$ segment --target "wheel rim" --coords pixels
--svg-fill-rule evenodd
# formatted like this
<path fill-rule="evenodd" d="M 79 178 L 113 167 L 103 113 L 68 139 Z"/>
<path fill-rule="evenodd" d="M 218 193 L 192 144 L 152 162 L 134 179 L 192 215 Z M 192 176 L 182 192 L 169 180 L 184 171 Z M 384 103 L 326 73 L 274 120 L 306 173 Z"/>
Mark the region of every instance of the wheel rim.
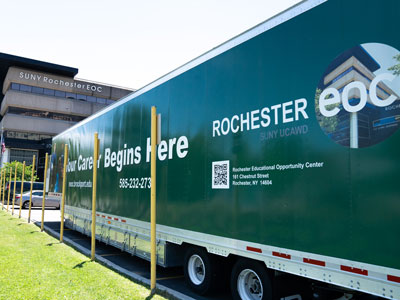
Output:
<path fill-rule="evenodd" d="M 257 300 L 262 299 L 263 295 L 263 288 L 262 283 L 258 275 L 254 271 L 249 269 L 245 269 L 239 274 L 237 284 L 237 289 L 240 296 L 242 300 Z"/>
<path fill-rule="evenodd" d="M 198 285 L 202 284 L 205 278 L 205 266 L 203 261 L 200 256 L 196 255 L 192 255 L 189 260 L 188 265 L 188 272 L 190 279 L 191 280 L 193 284 Z"/>

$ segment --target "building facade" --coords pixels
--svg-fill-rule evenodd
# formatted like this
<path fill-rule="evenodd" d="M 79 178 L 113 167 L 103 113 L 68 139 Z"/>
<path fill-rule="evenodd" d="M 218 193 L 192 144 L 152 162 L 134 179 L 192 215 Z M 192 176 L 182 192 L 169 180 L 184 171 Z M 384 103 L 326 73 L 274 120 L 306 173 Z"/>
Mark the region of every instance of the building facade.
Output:
<path fill-rule="evenodd" d="M 17 161 L 21 162 L 25 161 L 27 165 L 31 165 L 34 154 L 37 159 L 36 163 L 39 179 L 43 177 L 45 154 L 51 152 L 51 138 L 94 113 L 113 103 L 119 99 L 134 91 L 133 89 L 128 89 L 82 79 L 76 79 L 77 69 L 0 53 L 0 79 L 2 84 L 1 105 L 0 110 L 1 120 L 0 125 L 5 147 L 1 152 L 1 167 L 6 162 Z"/>
<path fill-rule="evenodd" d="M 361 148 L 376 144 L 393 134 L 400 126 L 400 96 L 381 80 L 377 86 L 375 93 L 378 99 L 383 100 L 394 94 L 396 98 L 395 102 L 389 107 L 382 107 L 374 105 L 370 95 L 370 85 L 377 75 L 374 73 L 382 68 L 378 62 L 361 44 L 346 51 L 340 55 L 333 61 L 324 75 L 318 87 L 320 91 L 330 88 L 334 88 L 342 94 L 346 86 L 353 82 L 361 82 L 366 88 L 366 101 L 364 109 L 358 112 L 354 112 L 350 114 L 345 111 L 342 104 L 336 104 L 340 107 L 340 111 L 336 116 L 327 118 L 326 123 L 325 131 L 336 143 L 352 148 Z M 361 96 L 359 88 L 352 88 L 347 95 L 349 104 L 353 107 L 360 103 Z"/>

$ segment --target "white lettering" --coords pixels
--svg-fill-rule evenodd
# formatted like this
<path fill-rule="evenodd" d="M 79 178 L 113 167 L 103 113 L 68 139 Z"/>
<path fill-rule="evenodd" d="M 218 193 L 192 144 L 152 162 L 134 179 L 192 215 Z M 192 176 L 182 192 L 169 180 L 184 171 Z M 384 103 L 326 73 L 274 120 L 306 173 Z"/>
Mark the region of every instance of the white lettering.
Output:
<path fill-rule="evenodd" d="M 338 90 L 334 88 L 326 88 L 321 94 L 319 98 L 319 108 L 322 115 L 326 117 L 330 117 L 334 116 L 339 113 L 340 109 L 337 107 L 335 107 L 331 110 L 327 110 L 326 106 L 340 103 L 340 95 Z M 327 95 L 328 97 L 330 95 L 334 96 L 333 97 L 326 99 Z"/>
<path fill-rule="evenodd" d="M 187 156 L 188 150 L 187 150 L 189 146 L 188 140 L 186 136 L 182 136 L 178 138 L 176 149 L 177 155 L 179 158 L 183 158 Z"/>
<path fill-rule="evenodd" d="M 221 123 L 221 131 L 223 135 L 225 135 L 229 133 L 230 127 L 230 122 L 228 118 L 224 118 Z M 225 124 L 226 126 L 223 125 Z M 224 129 L 225 126 L 225 131 Z"/>
<path fill-rule="evenodd" d="M 392 94 L 387 99 L 383 100 L 382 100 L 377 97 L 377 86 L 379 82 L 385 80 L 392 81 L 396 77 L 395 76 L 389 73 L 384 73 L 376 76 L 372 81 L 370 87 L 370 98 L 373 104 L 378 107 L 385 107 L 390 105 L 396 100 L 396 96 Z"/>
<path fill-rule="evenodd" d="M 251 128 L 252 130 L 257 129 L 260 127 L 259 123 L 258 125 L 259 117 L 258 115 L 260 111 L 258 110 L 253 110 L 255 111 L 251 111 Z"/>
<path fill-rule="evenodd" d="M 239 122 L 235 128 L 233 124 L 235 119 L 238 123 L 240 119 L 239 118 L 237 115 L 234 115 L 231 120 L 231 130 L 233 133 L 237 133 L 239 131 L 240 127 L 239 126 Z"/>
<path fill-rule="evenodd" d="M 219 130 L 220 126 L 220 122 L 219 120 L 215 120 L 214 122 L 213 120 L 213 137 L 215 137 L 216 132 L 218 136 L 220 136 L 220 132 Z"/>
<path fill-rule="evenodd" d="M 345 86 L 345 87 L 342 94 L 342 101 L 343 107 L 346 111 L 351 112 L 357 112 L 361 110 L 365 105 L 367 101 L 367 93 L 365 85 L 362 82 L 358 81 L 354 81 Z M 352 89 L 359 89 L 360 99 L 359 103 L 353 106 L 349 104 L 349 94 Z M 359 93 L 357 93 L 351 97 L 351 99 L 357 97 Z"/>
<path fill-rule="evenodd" d="M 286 102 L 282 104 L 282 111 L 283 123 L 293 122 L 293 117 L 288 118 L 287 115 L 293 112 L 293 111 L 294 110 L 286 108 L 289 106 L 292 106 L 293 102 L 294 101 L 289 101 L 291 102 Z"/>
<path fill-rule="evenodd" d="M 168 146 L 166 141 L 161 141 L 159 145 L 158 146 L 158 156 L 160 161 L 162 161 L 166 159 L 167 158 Z"/>
<path fill-rule="evenodd" d="M 111 152 L 110 148 L 106 148 L 105 150 L 104 163 L 104 168 L 105 168 L 109 167 L 110 163 L 110 152 Z"/>

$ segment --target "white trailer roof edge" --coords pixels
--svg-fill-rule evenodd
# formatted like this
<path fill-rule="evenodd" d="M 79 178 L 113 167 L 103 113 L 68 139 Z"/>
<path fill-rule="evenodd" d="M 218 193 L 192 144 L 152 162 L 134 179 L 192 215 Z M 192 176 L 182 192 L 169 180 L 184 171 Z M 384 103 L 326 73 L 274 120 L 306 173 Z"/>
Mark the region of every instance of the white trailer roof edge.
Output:
<path fill-rule="evenodd" d="M 131 100 L 173 78 L 215 57 L 224 52 L 228 51 L 236 46 L 245 42 L 256 36 L 261 34 L 317 6 L 329 0 L 304 0 L 259 24 L 240 34 L 232 38 L 218 46 L 197 57 L 185 64 L 148 84 L 136 91 L 125 96 L 115 103 L 106 107 L 83 120 L 52 138 L 60 136 L 69 131 L 80 126 L 105 113 Z"/>

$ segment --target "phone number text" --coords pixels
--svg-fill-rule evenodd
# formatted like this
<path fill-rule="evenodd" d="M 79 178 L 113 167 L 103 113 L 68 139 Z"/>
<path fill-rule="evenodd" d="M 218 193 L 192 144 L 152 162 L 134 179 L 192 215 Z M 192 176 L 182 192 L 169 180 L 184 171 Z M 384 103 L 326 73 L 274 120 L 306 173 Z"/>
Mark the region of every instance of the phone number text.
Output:
<path fill-rule="evenodd" d="M 119 188 L 128 189 L 141 189 L 150 188 L 151 186 L 151 178 L 149 177 L 146 177 L 142 178 L 120 178 L 119 183 Z"/>

